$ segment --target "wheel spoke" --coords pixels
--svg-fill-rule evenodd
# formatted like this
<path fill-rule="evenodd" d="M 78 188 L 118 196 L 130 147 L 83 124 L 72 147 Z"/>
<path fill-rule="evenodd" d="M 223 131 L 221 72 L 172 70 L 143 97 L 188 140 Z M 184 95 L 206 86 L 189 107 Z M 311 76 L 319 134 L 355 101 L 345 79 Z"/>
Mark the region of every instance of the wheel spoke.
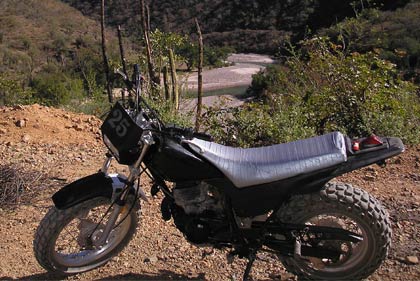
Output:
<path fill-rule="evenodd" d="M 77 243 L 78 243 L 77 239 L 67 228 L 66 226 L 64 229 L 66 233 L 70 236 L 71 236 L 72 239 Z"/>

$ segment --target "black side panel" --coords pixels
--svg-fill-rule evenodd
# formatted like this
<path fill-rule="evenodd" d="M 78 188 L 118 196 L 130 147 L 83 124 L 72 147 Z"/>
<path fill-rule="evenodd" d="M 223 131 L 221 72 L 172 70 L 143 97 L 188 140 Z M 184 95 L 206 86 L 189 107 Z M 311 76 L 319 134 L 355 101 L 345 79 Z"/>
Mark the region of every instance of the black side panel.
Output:
<path fill-rule="evenodd" d="M 111 198 L 113 190 L 112 187 L 112 180 L 108 178 L 102 173 L 96 173 L 73 182 L 66 186 L 61 189 L 52 196 L 52 199 L 55 205 L 59 209 L 66 209 L 75 205 L 81 202 L 91 199 L 95 197 L 102 196 Z"/>
<path fill-rule="evenodd" d="M 289 199 L 291 195 L 298 194 L 310 193 L 321 189 L 329 180 L 346 173 L 384 160 L 399 154 L 404 150 L 404 146 L 399 138 L 384 138 L 388 143 L 388 148 L 370 151 L 366 153 L 349 156 L 347 162 L 328 168 L 301 175 L 275 182 L 243 188 L 237 188 L 227 179 L 221 179 L 207 180 L 208 183 L 224 190 L 230 199 L 233 207 L 239 216 L 255 216 L 276 208 Z"/>
<path fill-rule="evenodd" d="M 289 199 L 292 195 L 297 194 L 310 193 L 318 190 L 334 177 L 334 172 L 337 168 L 334 167 L 295 177 L 271 183 L 243 188 L 237 188 L 228 179 L 206 181 L 212 185 L 223 189 L 229 198 L 236 213 L 240 216 L 247 217 L 260 215 L 277 208 L 283 203 Z"/>
<path fill-rule="evenodd" d="M 171 182 L 203 180 L 217 178 L 223 178 L 224 176 L 219 170 L 212 165 L 197 157 L 175 141 L 171 140 L 170 138 L 166 138 L 161 146 L 157 151 L 150 153 L 151 157 L 150 159 L 146 159 L 145 163 L 150 170 L 164 179 Z"/>

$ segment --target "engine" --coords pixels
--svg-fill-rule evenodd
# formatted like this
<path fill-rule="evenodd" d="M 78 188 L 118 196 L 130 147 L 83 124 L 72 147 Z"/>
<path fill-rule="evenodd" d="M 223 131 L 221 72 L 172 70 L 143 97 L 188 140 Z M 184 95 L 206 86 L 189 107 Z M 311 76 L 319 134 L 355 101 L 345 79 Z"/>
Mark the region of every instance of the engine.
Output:
<path fill-rule="evenodd" d="M 177 227 L 184 233 L 188 240 L 194 243 L 204 243 L 208 242 L 210 238 L 217 239 L 217 236 L 226 231 L 227 223 L 224 215 L 223 202 L 221 195 L 216 188 L 204 182 L 200 182 L 198 183 L 176 184 L 173 191 L 174 197 L 174 203 L 171 207 L 171 212 Z"/>
<path fill-rule="evenodd" d="M 224 210 L 220 198 L 220 196 L 217 191 L 214 187 L 204 182 L 200 182 L 194 185 L 186 184 L 176 184 L 173 192 L 176 205 L 180 206 L 184 210 L 186 214 L 190 215 L 194 215 L 201 214 L 207 212 L 211 212 L 220 213 Z"/>

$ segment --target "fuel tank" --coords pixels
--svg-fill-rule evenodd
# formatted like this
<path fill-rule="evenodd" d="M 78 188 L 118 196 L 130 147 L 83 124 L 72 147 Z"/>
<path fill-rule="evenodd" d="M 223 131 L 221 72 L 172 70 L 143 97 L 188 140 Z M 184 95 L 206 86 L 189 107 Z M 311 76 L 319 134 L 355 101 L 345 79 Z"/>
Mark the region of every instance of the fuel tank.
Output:
<path fill-rule="evenodd" d="M 224 175 L 210 163 L 197 157 L 176 141 L 166 137 L 161 144 L 155 151 L 151 151 L 145 162 L 146 166 L 156 175 L 167 181 L 175 182 L 190 181 L 199 181 L 220 178 L 224 178 Z"/>

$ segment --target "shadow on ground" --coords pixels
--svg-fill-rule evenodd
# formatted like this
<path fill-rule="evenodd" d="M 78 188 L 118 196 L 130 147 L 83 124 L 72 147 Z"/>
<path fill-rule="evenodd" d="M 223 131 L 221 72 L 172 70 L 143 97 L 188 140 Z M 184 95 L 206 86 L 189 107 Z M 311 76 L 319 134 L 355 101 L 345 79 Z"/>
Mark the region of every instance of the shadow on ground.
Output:
<path fill-rule="evenodd" d="M 165 270 L 161 270 L 159 273 L 141 274 L 129 273 L 110 276 L 99 279 L 95 279 L 99 281 L 112 280 L 205 280 L 205 273 L 200 273 L 195 277 L 190 277 L 186 275 L 179 274 L 174 272 Z M 38 274 L 30 275 L 15 279 L 10 277 L 0 277 L 0 280 L 64 280 L 68 278 L 62 276 L 49 273 L 42 273 Z"/>

